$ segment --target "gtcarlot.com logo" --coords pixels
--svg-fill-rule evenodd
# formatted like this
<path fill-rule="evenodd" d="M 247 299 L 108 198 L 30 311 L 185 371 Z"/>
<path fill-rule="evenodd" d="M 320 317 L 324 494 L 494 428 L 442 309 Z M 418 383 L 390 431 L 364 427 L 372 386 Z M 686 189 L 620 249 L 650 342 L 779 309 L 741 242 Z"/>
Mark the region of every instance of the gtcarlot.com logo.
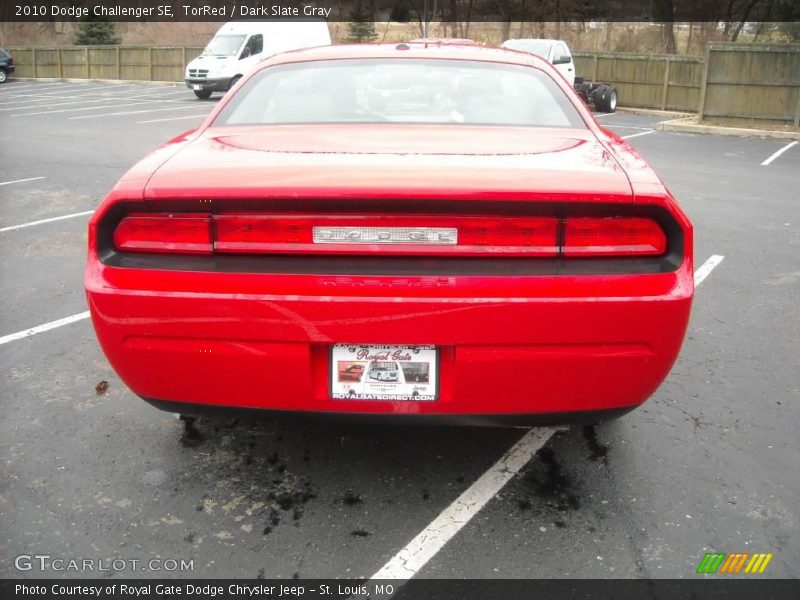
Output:
<path fill-rule="evenodd" d="M 75 558 L 55 557 L 45 554 L 22 554 L 15 557 L 14 564 L 16 569 L 20 571 L 32 571 L 30 570 L 65 572 L 93 572 L 150 571 L 157 572 L 194 571 L 193 560 L 165 558 L 140 559 L 106 558 Z"/>
<path fill-rule="evenodd" d="M 706 553 L 696 571 L 697 573 L 710 574 L 757 574 L 764 573 L 773 556 L 773 553 Z"/>

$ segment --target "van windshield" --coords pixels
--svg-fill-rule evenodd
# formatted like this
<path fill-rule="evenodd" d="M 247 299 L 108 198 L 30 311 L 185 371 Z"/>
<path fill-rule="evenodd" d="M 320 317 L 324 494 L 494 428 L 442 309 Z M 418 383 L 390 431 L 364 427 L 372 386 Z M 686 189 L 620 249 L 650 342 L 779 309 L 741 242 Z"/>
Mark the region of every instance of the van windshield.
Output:
<path fill-rule="evenodd" d="M 213 38 L 203 52 L 204 55 L 221 56 L 231 56 L 237 53 L 245 38 L 245 35 L 218 35 Z"/>
<path fill-rule="evenodd" d="M 263 69 L 247 81 L 218 115 L 215 125 L 309 123 L 412 123 L 554 127 L 586 127 L 575 107 L 550 76 L 537 68 L 477 61 L 384 58 L 309 61 Z"/>

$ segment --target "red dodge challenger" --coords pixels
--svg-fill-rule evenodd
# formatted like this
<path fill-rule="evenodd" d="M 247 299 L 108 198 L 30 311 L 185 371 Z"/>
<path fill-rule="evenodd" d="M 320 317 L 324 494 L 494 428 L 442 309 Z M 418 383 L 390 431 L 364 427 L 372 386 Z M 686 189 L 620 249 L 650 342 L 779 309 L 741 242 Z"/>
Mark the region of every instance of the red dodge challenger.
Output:
<path fill-rule="evenodd" d="M 439 417 L 475 423 L 533 423 L 598 420 L 617 416 L 643 403 L 666 377 L 682 345 L 693 297 L 692 226 L 663 182 L 627 143 L 600 126 L 554 67 L 532 55 L 481 46 L 410 44 L 338 46 L 292 52 L 269 58 L 237 84 L 199 128 L 167 142 L 126 173 L 91 218 L 85 285 L 97 337 L 114 369 L 133 392 L 160 408 L 191 414 L 212 407 L 422 418 Z M 400 378 L 341 383 L 336 375 L 338 361 L 392 362 L 429 375 L 422 383 Z"/>

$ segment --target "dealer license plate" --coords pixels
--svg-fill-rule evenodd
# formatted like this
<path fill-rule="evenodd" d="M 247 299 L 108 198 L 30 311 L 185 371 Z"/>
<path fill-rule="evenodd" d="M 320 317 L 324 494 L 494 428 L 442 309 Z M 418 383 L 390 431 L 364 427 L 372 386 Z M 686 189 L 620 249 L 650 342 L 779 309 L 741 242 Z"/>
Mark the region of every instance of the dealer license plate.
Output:
<path fill-rule="evenodd" d="M 438 350 L 433 346 L 369 345 L 337 344 L 332 346 L 330 356 L 330 394 L 333 399 L 350 400 L 422 401 L 435 401 L 438 397 Z"/>

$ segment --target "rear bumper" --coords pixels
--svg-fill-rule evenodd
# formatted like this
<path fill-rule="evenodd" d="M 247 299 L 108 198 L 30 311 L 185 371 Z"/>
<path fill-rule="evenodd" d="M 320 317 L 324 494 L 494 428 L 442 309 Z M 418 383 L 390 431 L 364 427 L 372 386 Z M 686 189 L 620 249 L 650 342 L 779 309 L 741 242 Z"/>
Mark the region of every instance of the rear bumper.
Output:
<path fill-rule="evenodd" d="M 550 426 L 569 424 L 592 424 L 616 419 L 630 412 L 634 407 L 577 412 L 514 414 L 434 414 L 330 412 L 317 412 L 240 408 L 179 402 L 162 401 L 144 398 L 146 402 L 161 410 L 191 416 L 221 416 L 241 418 L 266 418 L 276 421 L 306 420 L 312 417 L 327 422 L 345 421 L 349 424 L 378 425 L 390 424 L 407 426 L 430 425 L 449 425 L 487 427 L 517 427 Z"/>
<path fill-rule="evenodd" d="M 665 378 L 679 351 L 688 322 L 693 292 L 691 261 L 687 260 L 675 272 L 638 275 L 519 277 L 439 277 L 433 286 L 423 278 L 410 278 L 393 288 L 378 278 L 271 275 L 250 273 L 199 273 L 175 272 L 159 276 L 148 270 L 109 267 L 90 257 L 86 274 L 87 297 L 98 338 L 113 367 L 129 387 L 141 397 L 163 402 L 236 408 L 376 415 L 533 417 L 536 422 L 574 420 L 595 411 L 632 409 L 645 401 Z M 441 350 L 439 399 L 433 402 L 334 400 L 329 397 L 329 348 L 339 342 L 365 344 L 434 344 Z"/>

